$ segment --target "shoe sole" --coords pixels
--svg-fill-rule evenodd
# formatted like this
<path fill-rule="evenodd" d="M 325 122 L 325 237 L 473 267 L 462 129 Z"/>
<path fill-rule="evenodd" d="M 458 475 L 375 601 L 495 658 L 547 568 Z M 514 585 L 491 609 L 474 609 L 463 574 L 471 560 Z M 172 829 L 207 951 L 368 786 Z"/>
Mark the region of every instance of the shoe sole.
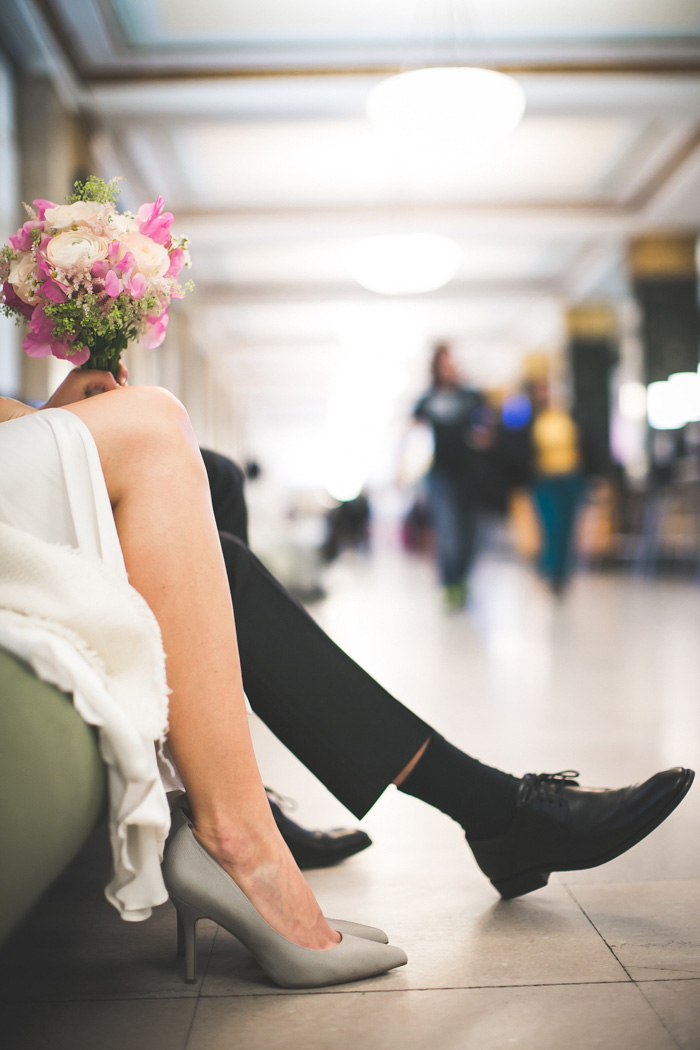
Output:
<path fill-rule="evenodd" d="M 660 813 L 642 829 L 623 843 L 606 853 L 585 861 L 570 863 L 565 866 L 559 864 L 543 865 L 550 870 L 542 871 L 540 866 L 535 870 L 524 872 L 506 879 L 491 880 L 492 884 L 503 899 L 515 898 L 546 886 L 551 872 L 581 870 L 598 866 L 616 858 L 641 841 L 669 816 L 684 798 L 693 782 L 695 774 L 693 770 L 685 770 L 685 777 L 675 794 Z"/>

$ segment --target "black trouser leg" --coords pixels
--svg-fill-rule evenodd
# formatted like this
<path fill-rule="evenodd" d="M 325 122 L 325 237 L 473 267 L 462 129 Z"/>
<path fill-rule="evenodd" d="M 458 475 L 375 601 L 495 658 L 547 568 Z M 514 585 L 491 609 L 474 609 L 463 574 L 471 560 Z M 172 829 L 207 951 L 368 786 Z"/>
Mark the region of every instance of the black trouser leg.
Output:
<path fill-rule="evenodd" d="M 213 508 L 218 530 L 235 536 L 247 544 L 248 540 L 248 514 L 244 491 L 245 477 L 243 470 L 229 458 L 205 448 L 200 448 L 209 483 Z"/>
<path fill-rule="evenodd" d="M 433 729 L 397 701 L 342 651 L 271 575 L 245 545 L 231 535 L 220 533 L 235 614 L 244 688 L 253 710 L 280 740 L 284 743 L 355 816 L 361 818 L 432 734 Z"/>

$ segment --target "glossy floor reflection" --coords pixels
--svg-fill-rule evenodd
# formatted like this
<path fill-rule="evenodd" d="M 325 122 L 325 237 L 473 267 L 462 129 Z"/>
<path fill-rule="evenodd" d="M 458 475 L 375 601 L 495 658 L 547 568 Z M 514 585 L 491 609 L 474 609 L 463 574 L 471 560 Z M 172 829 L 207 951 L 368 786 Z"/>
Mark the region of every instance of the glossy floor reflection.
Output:
<path fill-rule="evenodd" d="M 306 994 L 276 990 L 231 936 L 207 923 L 201 933 L 199 984 L 182 984 L 175 953 L 175 914 L 167 904 L 146 924 L 122 924 L 101 897 L 105 845 L 100 835 L 21 929 L 3 958 L 2 985 L 13 1021 L 11 1050 L 154 1050 L 355 1050 L 472 1050 L 559 1050 L 699 1050 L 700 1042 L 700 788 L 697 783 L 679 809 L 650 838 L 616 861 L 592 871 L 552 877 L 549 887 L 519 900 L 502 903 L 476 867 L 456 824 L 390 788 L 362 825 L 374 837 L 373 847 L 338 867 L 308 873 L 326 913 L 383 926 L 409 954 L 409 966 L 378 979 Z M 343 559 L 329 572 L 329 597 L 312 612 L 338 641 L 408 705 L 469 753 L 517 773 L 576 768 L 585 784 L 620 786 L 672 765 L 700 766 L 700 587 L 683 581 L 650 581 L 612 575 L 581 575 L 562 603 L 552 599 L 527 569 L 507 559 L 485 558 L 474 577 L 470 607 L 464 614 L 443 614 L 430 565 L 387 549 L 369 560 Z M 355 824 L 353 819 L 255 719 L 251 722 L 265 782 L 298 800 L 297 818 L 308 826 Z"/>

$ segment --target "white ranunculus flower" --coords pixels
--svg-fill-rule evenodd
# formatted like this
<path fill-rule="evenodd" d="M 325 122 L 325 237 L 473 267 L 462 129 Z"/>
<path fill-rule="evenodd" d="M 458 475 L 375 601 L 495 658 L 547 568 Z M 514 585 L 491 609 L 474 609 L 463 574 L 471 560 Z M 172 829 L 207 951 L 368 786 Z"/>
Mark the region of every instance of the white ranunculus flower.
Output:
<path fill-rule="evenodd" d="M 69 271 L 79 263 L 84 262 L 87 270 L 95 261 L 107 258 L 110 241 L 108 237 L 97 236 L 84 229 L 80 229 L 61 232 L 55 236 L 48 242 L 45 251 L 48 262 L 52 265 L 64 271 Z"/>
<path fill-rule="evenodd" d="M 133 254 L 137 271 L 147 279 L 163 277 L 171 265 L 168 253 L 163 246 L 154 242 L 151 238 L 139 233 L 127 233 L 120 237 L 119 259 L 129 252 Z"/>
<path fill-rule="evenodd" d="M 21 252 L 11 265 L 8 279 L 18 297 L 25 303 L 33 304 L 37 301 L 37 297 L 30 288 L 29 279 L 35 270 L 36 263 L 32 252 Z"/>
<path fill-rule="evenodd" d="M 79 227 L 102 227 L 108 220 L 111 209 L 105 204 L 92 201 L 80 201 L 67 205 L 61 205 L 45 210 L 45 221 L 50 229 L 64 230 Z"/>

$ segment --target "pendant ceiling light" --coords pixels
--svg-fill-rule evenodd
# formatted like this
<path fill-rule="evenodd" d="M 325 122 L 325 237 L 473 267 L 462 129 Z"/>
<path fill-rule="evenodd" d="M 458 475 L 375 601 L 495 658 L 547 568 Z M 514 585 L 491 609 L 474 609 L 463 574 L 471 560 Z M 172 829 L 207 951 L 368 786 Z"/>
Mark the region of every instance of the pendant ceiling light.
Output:
<path fill-rule="evenodd" d="M 470 151 L 499 141 L 512 132 L 522 117 L 526 103 L 524 91 L 518 82 L 508 75 L 484 68 L 464 66 L 433 66 L 409 71 L 392 76 L 376 85 L 367 96 L 366 109 L 370 122 L 382 132 L 413 143 L 419 147 L 451 148 Z"/>
<path fill-rule="evenodd" d="M 349 257 L 350 273 L 361 286 L 376 293 L 388 295 L 403 295 L 421 293 L 437 290 L 446 284 L 454 277 L 461 259 L 460 247 L 450 238 L 439 235 L 421 233 L 371 237 L 354 245 Z"/>

